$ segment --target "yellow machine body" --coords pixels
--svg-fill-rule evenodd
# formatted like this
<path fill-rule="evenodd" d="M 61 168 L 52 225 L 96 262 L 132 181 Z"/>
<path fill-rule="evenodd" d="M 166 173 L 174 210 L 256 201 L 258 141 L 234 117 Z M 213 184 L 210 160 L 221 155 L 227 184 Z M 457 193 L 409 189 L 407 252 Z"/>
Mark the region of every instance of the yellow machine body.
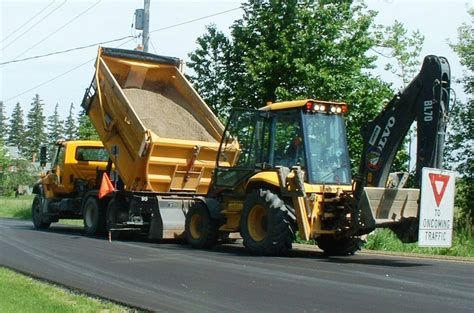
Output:
<path fill-rule="evenodd" d="M 83 141 L 64 141 L 57 144 L 58 148 L 50 171 L 42 177 L 40 181 L 44 188 L 45 197 L 48 199 L 58 197 L 63 197 L 76 191 L 76 181 L 83 181 L 90 189 L 97 185 L 97 170 L 104 171 L 107 165 L 107 161 L 108 157 L 103 145 L 100 141 Z"/>
<path fill-rule="evenodd" d="M 88 114 L 123 181 L 126 190 L 139 191 L 150 191 L 162 193 L 184 192 L 203 195 L 207 193 L 211 180 L 220 140 L 224 127 L 183 75 L 176 64 L 144 59 L 133 59 L 126 56 L 107 55 L 101 48 L 97 57 L 95 84 L 95 95 L 89 103 Z M 179 137 L 179 130 L 165 130 L 169 137 L 163 137 L 151 126 L 158 124 L 159 116 L 155 116 L 160 109 L 161 102 L 148 103 L 149 108 L 139 110 L 140 99 L 132 101 L 126 96 L 127 89 L 134 89 L 152 96 L 161 97 L 162 101 L 176 105 L 177 113 L 171 117 L 177 125 L 185 123 L 179 113 L 191 114 L 195 120 L 207 133 L 207 140 L 198 140 Z"/>

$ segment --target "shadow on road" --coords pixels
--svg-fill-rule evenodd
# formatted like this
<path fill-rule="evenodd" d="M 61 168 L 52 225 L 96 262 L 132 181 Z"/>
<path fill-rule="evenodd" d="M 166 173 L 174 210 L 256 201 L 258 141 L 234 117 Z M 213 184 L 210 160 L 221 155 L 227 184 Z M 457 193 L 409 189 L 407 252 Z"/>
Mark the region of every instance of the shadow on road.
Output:
<path fill-rule="evenodd" d="M 302 259 L 311 259 L 317 262 L 325 262 L 339 264 L 355 264 L 371 266 L 398 267 L 402 268 L 407 267 L 411 267 L 430 266 L 426 263 L 420 263 L 405 259 L 392 256 L 388 257 L 379 257 L 357 254 L 353 256 L 339 257 L 327 256 L 321 251 L 311 247 L 307 249 L 301 248 L 291 250 L 286 256 L 260 256 L 251 254 L 241 243 L 229 243 L 217 245 L 212 249 L 206 250 L 201 250 L 193 249 L 186 245 L 183 240 L 148 240 L 146 236 L 129 234 L 126 236 L 121 236 L 120 240 L 114 239 L 113 242 L 124 242 L 138 245 L 153 249 L 180 250 L 193 254 L 203 254 L 210 253 L 218 255 L 230 255 L 234 257 L 263 260 L 266 258 L 270 258 L 274 260 L 281 259 L 291 259 L 295 258 Z M 62 235 L 71 236 L 76 239 L 83 238 L 83 227 L 74 225 L 52 224 L 49 229 L 41 230 L 37 230 L 32 225 L 24 224 L 19 225 L 12 225 L 11 228 L 21 229 L 29 231 L 41 232 Z M 87 238 L 103 241 L 109 240 L 104 236 L 89 237 Z"/>

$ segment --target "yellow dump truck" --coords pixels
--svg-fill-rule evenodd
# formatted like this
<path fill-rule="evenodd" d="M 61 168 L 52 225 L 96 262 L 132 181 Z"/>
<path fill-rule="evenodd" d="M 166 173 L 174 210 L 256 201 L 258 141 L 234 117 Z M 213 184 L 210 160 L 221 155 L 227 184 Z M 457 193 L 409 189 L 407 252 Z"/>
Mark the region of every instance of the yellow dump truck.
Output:
<path fill-rule="evenodd" d="M 147 232 L 151 238 L 175 238 L 183 235 L 185 222 L 185 214 L 196 197 L 206 195 L 210 186 L 221 137 L 224 127 L 179 70 L 180 59 L 118 49 L 101 48 L 97 58 L 96 71 L 93 82 L 84 99 L 83 104 L 105 147 L 116 170 L 112 175 L 117 191 L 104 199 L 97 200 L 98 209 L 103 201 L 107 212 L 106 217 L 108 229 L 137 229 Z M 229 156 L 229 165 L 232 165 L 237 155 L 237 148 Z"/>
<path fill-rule="evenodd" d="M 110 158 L 106 169 L 98 168 L 98 176 L 107 173 L 111 178 L 115 190 L 99 198 L 98 185 L 81 194 L 79 212 L 83 215 L 86 233 L 92 234 L 104 228 L 112 231 L 123 229 L 145 231 L 150 238 L 174 238 L 184 236 L 193 248 L 207 248 L 233 233 L 240 233 L 245 246 L 254 253 L 268 255 L 285 253 L 290 249 L 298 231 L 302 239 L 314 239 L 327 254 L 349 255 L 358 250 L 362 242 L 359 237 L 379 227 L 389 227 L 405 242 L 416 241 L 419 210 L 418 206 L 420 179 L 417 175 L 415 189 L 385 188 L 393 159 L 412 122 L 418 119 L 418 151 L 417 174 L 424 167 L 441 167 L 443 141 L 443 135 L 449 106 L 450 75 L 448 62 L 443 57 L 427 56 L 419 74 L 403 92 L 393 98 L 376 118 L 363 127 L 364 146 L 358 173 L 353 180 L 350 167 L 344 117 L 348 109 L 347 104 L 310 99 L 271 103 L 258 110 L 243 108 L 233 110 L 224 128 L 179 70 L 180 60 L 136 51 L 100 48 L 94 78 L 84 97 L 83 104 Z M 427 102 L 430 110 L 427 119 Z"/>

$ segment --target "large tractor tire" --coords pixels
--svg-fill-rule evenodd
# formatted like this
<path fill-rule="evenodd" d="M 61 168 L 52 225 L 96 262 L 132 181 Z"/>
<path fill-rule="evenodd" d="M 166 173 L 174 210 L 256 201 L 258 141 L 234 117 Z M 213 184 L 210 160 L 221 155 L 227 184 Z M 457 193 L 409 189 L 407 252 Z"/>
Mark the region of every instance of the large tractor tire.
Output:
<path fill-rule="evenodd" d="M 316 240 L 319 248 L 323 250 L 326 255 L 333 256 L 343 256 L 354 255 L 356 251 L 360 250 L 364 242 L 360 238 L 356 237 L 341 238 L 337 239 L 332 236 L 326 235 L 321 235 Z"/>
<path fill-rule="evenodd" d="M 50 227 L 51 223 L 48 217 L 43 213 L 43 209 L 44 201 L 46 201 L 40 194 L 36 194 L 36 195 L 33 201 L 32 208 L 32 218 L 34 226 L 37 229 L 46 229 Z"/>
<path fill-rule="evenodd" d="M 277 255 L 286 254 L 292 247 L 292 243 L 295 237 L 296 216 L 288 209 L 283 200 L 280 199 L 278 195 L 269 190 L 263 189 L 258 189 L 249 194 L 245 203 L 241 218 L 240 232 L 243 239 L 243 244 L 253 253 L 261 255 Z"/>
<path fill-rule="evenodd" d="M 191 247 L 199 249 L 204 249 L 213 247 L 216 244 L 218 235 L 218 222 L 214 219 L 211 218 L 209 211 L 205 205 L 201 203 L 195 203 L 189 210 L 186 216 L 185 227 L 185 234 L 187 241 Z"/>
<path fill-rule="evenodd" d="M 103 211 L 100 207 L 98 200 L 94 197 L 88 197 L 84 205 L 83 213 L 84 225 L 84 233 L 88 236 L 92 236 L 104 233 L 106 226 L 105 215 Z"/>

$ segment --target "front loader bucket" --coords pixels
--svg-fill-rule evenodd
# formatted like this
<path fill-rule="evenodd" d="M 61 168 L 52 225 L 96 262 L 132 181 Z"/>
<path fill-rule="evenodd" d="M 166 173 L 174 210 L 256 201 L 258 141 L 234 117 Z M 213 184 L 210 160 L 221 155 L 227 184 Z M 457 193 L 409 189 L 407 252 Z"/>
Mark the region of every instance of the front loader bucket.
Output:
<path fill-rule="evenodd" d="M 416 242 L 418 235 L 418 206 L 420 193 L 420 189 L 396 188 L 365 187 L 359 205 L 359 229 L 390 228 L 402 242 Z"/>

